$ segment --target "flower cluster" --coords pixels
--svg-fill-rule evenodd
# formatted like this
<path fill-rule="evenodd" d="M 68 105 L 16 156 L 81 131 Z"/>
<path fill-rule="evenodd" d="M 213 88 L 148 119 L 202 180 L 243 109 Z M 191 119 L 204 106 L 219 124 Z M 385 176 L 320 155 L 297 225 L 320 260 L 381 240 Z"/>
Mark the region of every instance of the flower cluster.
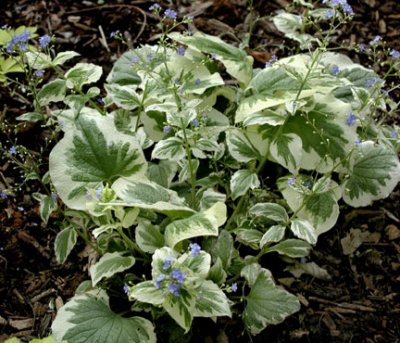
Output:
<path fill-rule="evenodd" d="M 172 263 L 175 259 L 172 257 L 165 257 L 164 262 L 162 269 L 169 273 L 162 273 L 158 275 L 154 284 L 154 287 L 158 289 L 162 288 L 166 288 L 169 292 L 175 296 L 179 296 L 183 284 L 186 279 L 186 275 L 180 270 L 178 268 L 172 269 Z"/>
<path fill-rule="evenodd" d="M 348 4 L 347 0 L 323 0 L 322 3 L 325 4 L 329 4 L 330 7 L 334 8 L 340 6 L 344 13 L 348 15 L 354 15 L 354 13 L 352 7 Z M 333 16 L 333 13 L 332 14 Z"/>
<path fill-rule="evenodd" d="M 39 44 L 41 48 L 46 48 L 50 42 L 51 40 L 50 36 L 46 35 L 39 37 Z"/>
<path fill-rule="evenodd" d="M 21 34 L 13 36 L 11 40 L 6 44 L 6 50 L 9 54 L 10 53 L 14 51 L 16 47 L 19 47 L 24 52 L 27 48 L 27 42 L 31 37 L 31 32 L 30 32 L 26 30 L 21 33 Z"/>

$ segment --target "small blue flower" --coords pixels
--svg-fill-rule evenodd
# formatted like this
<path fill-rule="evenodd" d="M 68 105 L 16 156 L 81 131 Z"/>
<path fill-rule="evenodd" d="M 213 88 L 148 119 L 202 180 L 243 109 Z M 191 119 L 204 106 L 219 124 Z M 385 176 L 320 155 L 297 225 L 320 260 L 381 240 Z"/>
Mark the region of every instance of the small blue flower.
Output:
<path fill-rule="evenodd" d="M 195 243 L 190 243 L 190 251 L 192 256 L 194 257 L 199 255 L 201 250 L 201 246 L 199 244 Z"/>
<path fill-rule="evenodd" d="M 232 292 L 236 292 L 238 288 L 237 283 L 233 283 L 231 286 L 231 288 Z"/>
<path fill-rule="evenodd" d="M 328 9 L 325 13 L 324 15 L 326 19 L 327 17 L 328 19 L 333 17 L 335 13 L 336 12 L 332 9 Z"/>
<path fill-rule="evenodd" d="M 161 288 L 161 284 L 163 280 L 164 281 L 167 277 L 167 275 L 163 274 L 161 274 L 157 276 L 155 284 L 154 283 L 155 288 Z"/>
<path fill-rule="evenodd" d="M 211 53 L 211 55 L 210 55 L 212 59 L 216 59 L 217 58 L 217 54 L 215 53 Z"/>
<path fill-rule="evenodd" d="M 163 270 L 167 270 L 171 268 L 171 262 L 176 259 L 172 257 L 167 257 L 164 259 L 164 263 L 162 268 Z"/>
<path fill-rule="evenodd" d="M 167 125 L 163 127 L 163 132 L 167 134 L 171 132 L 172 128 L 170 125 Z"/>
<path fill-rule="evenodd" d="M 136 64 L 139 60 L 137 56 L 133 56 L 130 60 L 131 64 Z"/>
<path fill-rule="evenodd" d="M 58 199 L 58 195 L 55 193 L 51 193 L 51 197 L 53 200 L 57 200 Z"/>
<path fill-rule="evenodd" d="M 400 57 L 400 52 L 398 50 L 392 49 L 389 54 L 391 56 L 396 59 L 399 59 Z"/>
<path fill-rule="evenodd" d="M 179 296 L 180 294 L 181 285 L 179 284 L 177 284 L 171 281 L 170 283 L 169 281 L 168 287 L 168 291 L 174 295 L 175 296 Z"/>
<path fill-rule="evenodd" d="M 183 47 L 178 47 L 177 50 L 177 54 L 181 56 L 184 56 L 186 51 L 187 50 Z"/>
<path fill-rule="evenodd" d="M 45 72 L 43 69 L 39 69 L 34 71 L 34 75 L 40 78 L 43 77 L 43 76 Z"/>
<path fill-rule="evenodd" d="M 290 178 L 287 180 L 287 184 L 290 186 L 294 186 L 296 183 L 296 179 L 294 178 Z"/>
<path fill-rule="evenodd" d="M 270 58 L 270 61 L 273 62 L 277 61 L 277 57 L 274 53 Z"/>
<path fill-rule="evenodd" d="M 194 118 L 191 122 L 192 126 L 194 127 L 198 127 L 199 125 L 200 124 L 198 119 L 196 118 Z"/>
<path fill-rule="evenodd" d="M 26 51 L 28 46 L 27 43 L 21 43 L 20 46 L 21 51 Z"/>
<path fill-rule="evenodd" d="M 17 153 L 17 149 L 16 146 L 12 146 L 9 150 L 9 152 L 11 155 L 15 155 Z"/>
<path fill-rule="evenodd" d="M 155 3 L 149 7 L 149 11 L 156 11 L 161 9 L 161 6 L 159 4 Z"/>
<path fill-rule="evenodd" d="M 181 271 L 178 269 L 176 269 L 172 271 L 170 275 L 174 279 L 180 284 L 181 284 L 185 281 L 186 277 L 186 275 Z"/>
<path fill-rule="evenodd" d="M 8 197 L 7 193 L 4 191 L 3 190 L 0 194 L 0 197 L 2 200 L 6 200 Z"/>
<path fill-rule="evenodd" d="M 336 65 L 334 65 L 331 69 L 330 71 L 333 76 L 337 76 L 340 72 L 340 68 Z"/>
<path fill-rule="evenodd" d="M 128 294 L 129 292 L 129 286 L 125 283 L 123 287 L 123 290 L 125 294 Z"/>
<path fill-rule="evenodd" d="M 365 44 L 362 43 L 358 45 L 358 48 L 360 52 L 365 52 L 366 50 Z"/>
<path fill-rule="evenodd" d="M 390 136 L 393 138 L 398 138 L 398 132 L 397 131 L 393 129 L 393 130 L 390 131 Z"/>
<path fill-rule="evenodd" d="M 110 38 L 114 38 L 115 36 L 119 35 L 120 31 L 118 30 L 114 31 L 113 30 L 110 34 Z"/>
<path fill-rule="evenodd" d="M 374 46 L 383 38 L 381 36 L 377 35 L 374 39 L 369 42 L 369 45 Z"/>
<path fill-rule="evenodd" d="M 370 88 L 374 86 L 376 82 L 376 79 L 374 78 L 370 78 L 372 79 L 367 79 L 365 82 L 365 87 Z"/>
<path fill-rule="evenodd" d="M 171 9 L 166 9 L 164 13 L 164 17 L 169 18 L 175 20 L 177 16 L 177 12 Z"/>
<path fill-rule="evenodd" d="M 154 58 L 153 54 L 149 53 L 148 53 L 146 57 L 149 62 L 151 62 Z"/>
<path fill-rule="evenodd" d="M 40 37 L 39 38 L 39 43 L 40 47 L 44 48 L 47 47 L 51 40 L 50 36 L 49 35 L 45 35 Z"/>
<path fill-rule="evenodd" d="M 357 118 L 354 114 L 353 112 L 349 112 L 348 116 L 346 120 L 346 124 L 347 126 L 351 126 L 355 124 L 357 120 Z"/>
<path fill-rule="evenodd" d="M 195 81 L 195 83 L 198 87 L 201 83 L 200 78 L 199 80 L 198 77 Z"/>
<path fill-rule="evenodd" d="M 103 192 L 103 187 L 101 184 L 96 190 L 95 195 L 96 193 L 96 198 L 99 200 L 101 196 L 102 190 Z"/>
<path fill-rule="evenodd" d="M 356 139 L 355 141 L 355 145 L 358 147 L 360 147 L 362 145 L 362 141 L 360 139 Z"/>
<path fill-rule="evenodd" d="M 264 66 L 264 68 L 266 68 L 270 67 L 271 63 L 270 61 L 267 61 Z"/>
<path fill-rule="evenodd" d="M 350 5 L 347 3 L 343 4 L 342 5 L 343 11 L 348 15 L 354 15 L 354 12 L 351 6 L 352 5 Z"/>

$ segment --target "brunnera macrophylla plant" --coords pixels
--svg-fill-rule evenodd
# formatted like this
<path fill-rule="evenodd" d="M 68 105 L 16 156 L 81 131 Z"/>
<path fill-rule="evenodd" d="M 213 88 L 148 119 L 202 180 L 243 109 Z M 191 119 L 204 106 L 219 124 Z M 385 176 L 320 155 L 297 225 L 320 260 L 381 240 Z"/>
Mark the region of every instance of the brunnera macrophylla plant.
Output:
<path fill-rule="evenodd" d="M 190 34 L 172 32 L 175 26 L 164 26 L 159 44 L 142 46 L 124 53 L 116 62 L 106 79 L 103 90 L 96 86 L 102 75 L 102 68 L 92 63 L 78 63 L 69 69 L 62 66 L 78 54 L 68 51 L 52 56 L 49 51 L 25 52 L 28 65 L 32 70 L 54 71 L 54 75 L 36 94 L 36 114 L 46 107 L 52 112 L 45 120 L 51 125 L 56 122 L 63 135 L 49 155 L 49 173 L 53 187 L 66 207 L 63 226 L 55 241 L 56 258 L 61 264 L 65 261 L 80 237 L 98 253 L 98 259 L 90 268 L 90 280 L 81 285 L 72 299 L 59 311 L 52 328 L 56 341 L 85 342 L 156 342 L 154 328 L 167 314 L 188 334 L 196 317 L 240 316 L 248 332 L 255 335 L 271 324 L 277 324 L 301 308 L 297 297 L 278 285 L 260 258 L 266 254 L 277 253 L 290 263 L 307 256 L 322 234 L 332 228 L 338 219 L 340 202 L 355 207 L 366 206 L 389 195 L 400 180 L 398 127 L 389 127 L 380 119 L 397 111 L 397 105 L 387 94 L 385 77 L 398 74 L 399 56 L 380 47 L 388 58 L 390 72 L 382 78 L 372 70 L 353 62 L 345 55 L 328 51 L 328 39 L 320 38 L 309 42 L 305 36 L 298 39 L 301 44 L 318 44 L 308 52 L 270 61 L 264 68 L 257 68 L 246 52 L 215 37 L 198 32 Z M 111 311 L 107 289 L 116 284 L 123 289 L 138 316 L 128 317 L 119 315 Z M 329 9 L 309 11 L 309 18 L 328 21 L 331 31 L 349 9 L 331 1 Z M 176 12 L 153 5 L 152 10 L 177 25 Z M 280 13 L 277 21 L 287 30 L 290 23 L 298 24 L 298 18 Z M 20 120 L 38 120 L 38 116 L 22 115 Z M 292 38 L 302 28 L 292 27 Z M 55 207 L 41 206 L 51 212 Z M 379 49 L 373 42 L 370 49 Z"/>

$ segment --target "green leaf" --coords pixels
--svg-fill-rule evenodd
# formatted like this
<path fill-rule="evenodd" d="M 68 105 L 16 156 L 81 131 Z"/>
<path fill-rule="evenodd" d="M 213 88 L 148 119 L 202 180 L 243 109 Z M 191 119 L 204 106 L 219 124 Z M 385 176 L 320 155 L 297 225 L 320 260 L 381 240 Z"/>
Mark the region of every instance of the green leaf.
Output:
<path fill-rule="evenodd" d="M 267 325 L 280 323 L 288 316 L 296 312 L 300 309 L 300 304 L 296 296 L 292 295 L 282 288 L 275 285 L 272 279 L 267 273 L 260 272 L 249 294 L 246 298 L 246 306 L 242 318 L 248 330 L 254 335 L 259 334 Z"/>
<path fill-rule="evenodd" d="M 242 268 L 240 272 L 240 276 L 245 278 L 245 279 L 248 283 L 249 287 L 253 287 L 261 273 L 265 274 L 265 275 L 268 279 L 272 279 L 272 275 L 270 271 L 267 269 L 261 267 L 260 264 L 256 263 L 251 263 L 246 265 Z"/>
<path fill-rule="evenodd" d="M 185 217 L 194 213 L 192 209 L 186 206 L 183 198 L 180 198 L 176 192 L 163 187 L 154 182 L 146 181 L 144 177 L 139 181 L 133 180 L 129 181 L 122 179 L 113 183 L 113 188 L 118 196 L 122 199 L 122 203 L 116 202 L 107 204 L 112 205 L 116 205 L 134 207 L 151 210 L 156 212 L 165 214 L 171 217 Z"/>
<path fill-rule="evenodd" d="M 97 82 L 100 78 L 102 74 L 102 69 L 101 67 L 91 63 L 77 63 L 74 67 L 70 69 L 65 73 L 66 83 L 68 88 L 74 88 L 81 89 L 83 85 Z"/>
<path fill-rule="evenodd" d="M 25 56 L 30 67 L 34 69 L 45 69 L 51 67 L 51 60 L 50 56 L 44 53 L 40 52 L 27 52 L 26 51 Z"/>
<path fill-rule="evenodd" d="M 35 122 L 46 119 L 45 118 L 45 117 L 42 113 L 36 112 L 26 112 L 28 113 L 24 113 L 24 114 L 17 117 L 16 120 L 23 121 L 31 122 Z"/>
<path fill-rule="evenodd" d="M 266 253 L 273 252 L 277 252 L 282 255 L 286 255 L 293 258 L 304 257 L 308 255 L 311 249 L 311 246 L 306 242 L 302 240 L 294 239 L 288 239 L 284 241 L 266 249 L 265 251 Z"/>
<path fill-rule="evenodd" d="M 223 63 L 228 73 L 246 85 L 250 80 L 252 76 L 252 67 L 253 61 L 252 57 L 248 56 L 244 50 L 236 48 L 217 37 L 204 34 L 204 33 L 197 32 L 193 35 L 189 36 L 190 35 L 185 36 L 180 34 L 174 33 L 169 35 L 172 39 L 208 54 L 216 54 L 215 58 Z"/>
<path fill-rule="evenodd" d="M 211 188 L 208 188 L 203 192 L 202 197 L 200 201 L 200 208 L 201 210 L 205 210 L 213 206 L 215 203 L 220 202 L 225 203 L 226 199 L 226 195 L 222 193 L 220 193 Z"/>
<path fill-rule="evenodd" d="M 56 259 L 58 263 L 63 264 L 74 247 L 77 241 L 77 232 L 73 226 L 69 226 L 64 229 L 57 234 L 54 244 Z"/>
<path fill-rule="evenodd" d="M 95 286 L 100 280 L 104 278 L 108 278 L 133 266 L 135 262 L 134 257 L 130 256 L 124 256 L 119 252 L 114 252 L 112 253 L 105 253 L 100 259 L 100 260 L 90 267 L 90 272 L 93 286 Z"/>
<path fill-rule="evenodd" d="M 292 134 L 277 134 L 272 141 L 270 147 L 270 152 L 272 157 L 280 164 L 289 170 L 291 173 L 296 174 L 299 168 L 302 155 L 302 141 L 298 135 Z"/>
<path fill-rule="evenodd" d="M 31 343 L 55 343 L 53 336 L 49 336 L 41 339 L 33 339 L 28 342 Z M 62 343 L 67 343 L 67 341 L 63 341 Z"/>
<path fill-rule="evenodd" d="M 198 317 L 203 317 L 226 316 L 231 317 L 232 315 L 229 305 L 228 299 L 224 293 L 214 282 L 207 280 L 202 282 L 197 290 L 199 292 L 199 296 L 196 301 L 193 316 Z"/>
<path fill-rule="evenodd" d="M 343 198 L 346 203 L 354 207 L 366 206 L 372 203 L 372 201 L 384 198 L 390 194 L 400 181 L 400 164 L 397 156 L 393 151 L 381 146 L 377 146 L 372 141 L 368 141 L 361 144 L 351 156 L 349 172 L 349 177 L 342 183 L 343 193 Z"/>
<path fill-rule="evenodd" d="M 246 163 L 252 160 L 260 158 L 260 154 L 251 143 L 243 131 L 235 128 L 236 129 L 231 129 L 226 132 L 226 142 L 230 153 L 237 161 Z"/>
<path fill-rule="evenodd" d="M 126 52 L 115 62 L 111 71 L 107 77 L 106 81 L 111 84 L 128 85 L 138 85 L 141 81 L 141 79 L 137 73 L 132 67 L 132 59 L 133 57 L 137 58 L 137 52 L 131 50 Z"/>
<path fill-rule="evenodd" d="M 39 208 L 39 212 L 42 219 L 46 224 L 52 212 L 56 210 L 58 206 L 57 201 L 50 196 L 51 195 L 46 195 L 38 193 L 33 193 L 33 196 L 35 200 L 39 201 L 40 205 Z"/>
<path fill-rule="evenodd" d="M 127 110 L 131 110 L 135 109 L 141 105 L 141 100 L 139 94 L 136 93 L 136 86 L 122 86 L 117 84 L 105 85 L 107 93 L 115 104 L 120 107 Z"/>
<path fill-rule="evenodd" d="M 156 343 L 156 338 L 153 326 L 148 320 L 138 317 L 125 318 L 111 311 L 108 305 L 101 300 L 89 295 L 80 295 L 76 296 L 60 309 L 55 320 L 52 325 L 52 331 L 56 341 L 59 342 L 64 339 L 69 342 L 80 343 L 107 343 L 124 342 L 141 343 L 145 342 L 152 343 Z"/>
<path fill-rule="evenodd" d="M 161 160 L 165 159 L 175 161 L 180 161 L 186 156 L 186 152 L 182 140 L 177 137 L 171 137 L 164 140 L 159 141 L 155 146 L 152 152 L 152 159 L 156 158 Z"/>
<path fill-rule="evenodd" d="M 169 188 L 172 181 L 177 171 L 177 164 L 171 161 L 167 160 L 160 160 L 158 164 L 149 162 L 147 172 L 147 176 L 149 180 L 157 183 L 163 187 Z"/>
<path fill-rule="evenodd" d="M 214 259 L 220 259 L 223 265 L 224 269 L 228 269 L 231 265 L 231 261 L 234 249 L 233 243 L 233 239 L 230 233 L 225 230 L 221 230 L 220 234 L 219 234 L 216 242 L 212 247 L 212 254 Z"/>
<path fill-rule="evenodd" d="M 294 235 L 299 238 L 303 239 L 309 243 L 312 244 L 316 244 L 317 240 L 317 235 L 314 228 L 310 222 L 306 220 L 298 219 L 294 219 L 291 224 L 290 228 Z"/>
<path fill-rule="evenodd" d="M 136 299 L 142 302 L 146 303 L 150 303 L 154 305 L 159 305 L 163 304 L 165 297 L 162 289 L 156 288 L 153 281 L 145 281 L 137 284 L 130 288 L 129 295 L 130 299 Z"/>
<path fill-rule="evenodd" d="M 146 169 L 146 163 L 143 154 L 134 137 L 122 133 L 116 130 L 112 117 L 101 116 L 95 111 L 84 111 L 75 122 L 76 129 L 68 129 L 63 139 L 59 141 L 50 154 L 50 175 L 59 196 L 67 206 L 73 209 L 84 210 L 88 199 L 86 195 L 86 190 L 95 189 L 105 182 L 111 185 L 116 180 L 120 178 L 128 178 L 138 175 L 143 175 Z"/>
<path fill-rule="evenodd" d="M 64 99 L 66 95 L 66 80 L 56 79 L 44 85 L 37 95 L 37 96 L 40 106 L 45 106 L 52 102 L 56 102 L 64 100 Z"/>
<path fill-rule="evenodd" d="M 278 30 L 285 34 L 290 33 L 294 33 L 301 30 L 302 28 L 302 17 L 299 15 L 294 14 L 286 12 L 287 11 L 281 11 L 271 19 Z"/>
<path fill-rule="evenodd" d="M 204 236 L 218 236 L 218 227 L 224 223 L 226 219 L 226 206 L 222 203 L 217 203 L 206 211 L 195 214 L 187 218 L 174 221 L 167 226 L 165 230 L 165 240 L 167 245 L 173 248 L 177 243 L 183 240 L 195 237 Z"/>
<path fill-rule="evenodd" d="M 76 52 L 72 51 L 62 51 L 64 52 L 59 52 L 53 60 L 52 63 L 55 66 L 64 64 L 67 61 L 75 57 L 80 56 L 80 54 Z"/>
<path fill-rule="evenodd" d="M 171 294 L 169 295 L 167 300 L 164 302 L 163 307 L 169 314 L 185 331 L 186 334 L 190 329 L 197 300 L 195 296 L 184 289 L 181 289 L 181 293 L 178 297 Z"/>
<path fill-rule="evenodd" d="M 288 215 L 284 207 L 278 204 L 274 203 L 257 203 L 256 205 L 252 206 L 249 210 L 249 214 L 253 216 L 253 215 L 257 217 L 265 217 L 276 222 L 281 223 L 286 223 L 289 219 Z"/>
<path fill-rule="evenodd" d="M 227 274 L 224 269 L 221 259 L 218 257 L 215 262 L 211 267 L 208 274 L 208 278 L 214 282 L 219 285 L 221 285 L 226 282 Z"/>
<path fill-rule="evenodd" d="M 286 227 L 282 225 L 274 225 L 269 228 L 267 232 L 263 235 L 259 243 L 259 247 L 262 249 L 265 244 L 268 244 L 274 242 L 280 242 L 284 237 Z"/>
<path fill-rule="evenodd" d="M 160 232 L 158 227 L 153 224 L 149 222 L 141 221 L 137 226 L 135 230 L 135 240 L 139 247 L 141 249 L 145 252 L 150 253 L 154 253 L 158 249 L 164 246 L 164 237 Z"/>
<path fill-rule="evenodd" d="M 240 229 L 236 231 L 236 235 L 237 233 L 236 240 L 250 247 L 255 250 L 259 250 L 259 246 L 261 238 L 262 238 L 262 234 L 260 231 L 253 229 Z"/>
<path fill-rule="evenodd" d="M 239 170 L 234 173 L 231 179 L 230 184 L 232 194 L 231 195 L 232 199 L 234 200 L 240 196 L 244 195 L 249 189 L 254 189 L 260 187 L 260 182 L 256 173 L 246 169 L 242 170 Z"/>

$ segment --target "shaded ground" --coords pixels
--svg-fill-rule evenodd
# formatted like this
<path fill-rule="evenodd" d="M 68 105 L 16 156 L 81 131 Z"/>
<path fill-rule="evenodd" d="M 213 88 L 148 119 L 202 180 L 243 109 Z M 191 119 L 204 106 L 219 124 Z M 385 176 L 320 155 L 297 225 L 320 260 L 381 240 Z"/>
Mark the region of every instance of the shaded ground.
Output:
<path fill-rule="evenodd" d="M 340 220 L 333 230 L 323 235 L 307 262 L 315 262 L 329 273 L 323 280 L 304 274 L 296 278 L 289 272 L 283 272 L 278 260 L 265 261 L 280 283 L 299 296 L 303 305 L 301 311 L 277 326 L 271 326 L 257 337 L 253 338 L 253 342 L 400 342 L 400 190 L 396 190 L 389 198 L 361 210 L 343 208 Z M 40 222 L 37 202 L 30 197 L 37 186 L 34 182 L 29 182 L 22 188 L 25 193 L 19 192 L 0 202 L 0 342 L 12 335 L 26 338 L 43 336 L 47 334 L 57 308 L 70 298 L 81 281 L 87 278 L 86 268 L 88 257 L 82 245 L 77 247 L 64 266 L 57 265 L 53 251 L 54 238 L 58 230 L 56 217 L 47 226 Z M 38 25 L 40 34 L 53 34 L 56 38 L 56 50 L 76 50 L 88 61 L 102 65 L 106 75 L 115 59 L 126 49 L 119 42 L 108 38 L 111 31 L 120 30 L 129 44 L 133 45 L 155 39 L 157 31 L 156 20 L 147 10 L 152 1 L 106 1 L 102 7 L 91 1 L 31 1 L 25 0 L 3 1 L 0 16 L 0 25 L 7 24 L 13 27 L 20 25 Z M 370 41 L 376 35 L 380 33 L 392 48 L 400 49 L 400 5 L 395 1 L 362 0 L 357 2 L 350 1 L 356 13 L 355 19 L 348 27 L 337 33 L 336 40 L 346 45 Z M 233 40 L 241 38 L 248 28 L 246 24 L 247 2 L 242 0 L 189 1 L 191 0 L 174 1 L 179 15 L 194 15 L 194 28 Z M 239 321 L 222 319 L 217 326 L 209 320 L 196 321 L 191 342 L 250 342 Z M 255 25 L 251 53 L 262 64 L 273 52 L 282 57 L 294 44 L 285 41 L 266 18 Z M 15 117 L 30 110 L 28 102 L 0 87 L 1 121 L 15 123 Z M 49 133 L 32 124 L 19 132 L 18 142 L 37 152 Z M 7 161 L 0 160 L 0 190 L 20 180 L 17 173 Z M 283 0 L 269 1 L 254 1 L 256 14 L 267 16 L 288 4 Z M 0 139 L 5 142 L 7 137 L 3 132 Z M 161 5 L 168 7 L 167 2 Z"/>

